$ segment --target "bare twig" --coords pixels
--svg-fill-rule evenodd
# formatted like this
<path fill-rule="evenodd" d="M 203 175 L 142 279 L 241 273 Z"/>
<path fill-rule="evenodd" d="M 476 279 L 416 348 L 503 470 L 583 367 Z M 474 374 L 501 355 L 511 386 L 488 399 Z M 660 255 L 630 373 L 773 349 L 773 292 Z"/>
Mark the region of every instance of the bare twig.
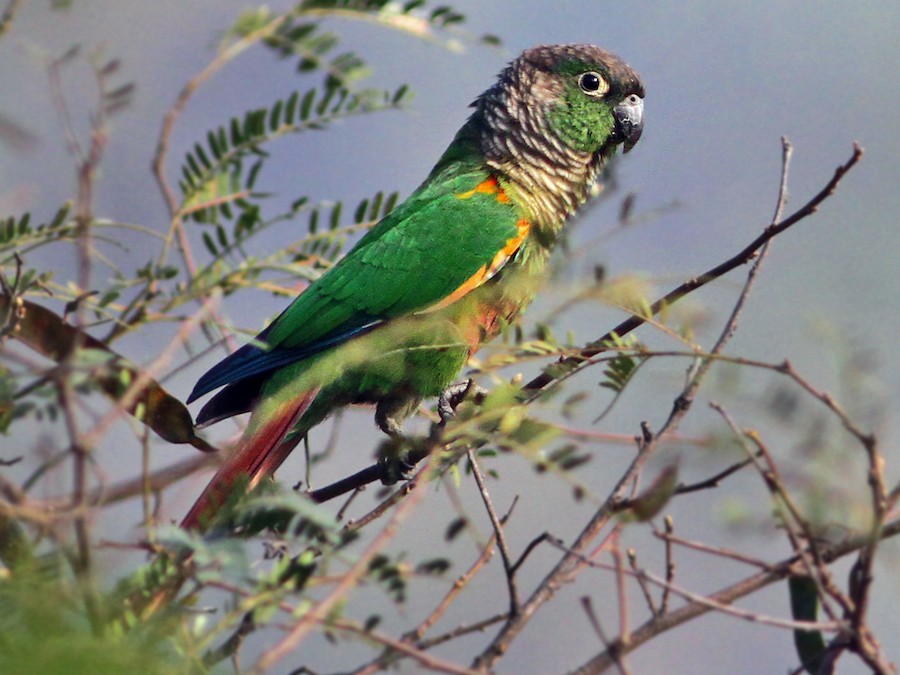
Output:
<path fill-rule="evenodd" d="M 504 621 L 508 618 L 508 614 L 502 613 L 493 616 L 471 624 L 464 624 L 444 634 L 426 640 L 422 640 L 417 646 L 421 649 L 425 650 L 444 643 L 448 642 L 464 635 L 468 635 L 477 632 L 482 632 L 489 627 Z"/>
<path fill-rule="evenodd" d="M 522 565 L 533 550 L 550 536 L 548 532 L 545 532 L 534 538 L 525 548 L 520 556 L 514 564 L 511 569 L 515 572 Z"/>
<path fill-rule="evenodd" d="M 652 615 L 658 615 L 660 611 L 656 606 L 655 602 L 650 592 L 650 590 L 645 580 L 638 576 L 636 576 L 637 581 L 649 610 Z M 629 548 L 626 552 L 630 568 L 634 572 L 638 571 L 637 557 L 637 553 L 634 548 Z"/>
<path fill-rule="evenodd" d="M 816 388 L 798 373 L 789 362 L 785 360 L 778 369 L 824 405 L 838 418 L 844 427 L 863 446 L 868 462 L 868 476 L 872 505 L 872 522 L 869 543 L 859 554 L 850 597 L 831 595 L 843 604 L 852 621 L 856 641 L 851 647 L 877 672 L 891 672 L 882 654 L 880 646 L 868 627 L 866 621 L 875 554 L 881 538 L 880 533 L 888 515 L 891 498 L 887 491 L 883 471 L 883 460 L 878 450 L 877 438 L 874 434 L 865 432 L 853 421 L 842 407 L 828 393 Z"/>
<path fill-rule="evenodd" d="M 179 212 L 178 202 L 165 174 L 165 164 L 168 154 L 170 139 L 177 121 L 197 89 L 214 76 L 224 66 L 245 50 L 274 33 L 292 14 L 286 13 L 278 16 L 255 31 L 234 41 L 219 53 L 216 58 L 186 84 L 164 117 L 152 165 L 153 172 L 169 211 L 172 221 L 160 262 L 164 262 L 173 238 L 177 238 L 185 267 L 192 277 L 196 272 L 196 267 L 183 225 L 183 216 Z"/>
<path fill-rule="evenodd" d="M 510 616 L 515 616 L 519 613 L 520 603 L 515 574 L 511 559 L 502 524 L 493 506 L 492 501 L 485 485 L 483 476 L 477 463 L 474 450 L 468 449 L 467 456 L 478 488 L 492 524 L 503 562 L 509 595 L 510 606 L 509 611 Z"/>
<path fill-rule="evenodd" d="M 853 154 L 845 163 L 837 167 L 831 180 L 811 199 L 802 207 L 780 222 L 770 225 L 755 239 L 737 254 L 703 274 L 686 281 L 650 306 L 650 315 L 654 316 L 662 310 L 705 285 L 753 259 L 766 243 L 789 228 L 816 212 L 824 201 L 834 193 L 843 178 L 862 158 L 863 150 L 858 144 L 854 144 Z M 648 320 L 645 316 L 633 315 L 613 329 L 581 350 L 579 354 L 565 358 L 559 363 L 566 375 L 551 374 L 559 371 L 546 372 L 533 379 L 522 388 L 527 391 L 541 391 L 562 378 L 569 376 L 595 356 L 606 350 L 609 342 L 616 336 L 621 337 L 631 332 Z"/>
<path fill-rule="evenodd" d="M 668 605 L 670 597 L 669 584 L 674 582 L 676 566 L 674 559 L 674 553 L 671 540 L 674 530 L 674 522 L 671 516 L 667 516 L 664 520 L 666 536 L 667 535 L 665 547 L 666 577 L 667 584 L 663 591 L 660 604 L 660 614 L 665 614 L 668 610 Z"/>
<path fill-rule="evenodd" d="M 725 547 L 715 547 L 699 542 L 685 539 L 674 535 L 672 526 L 670 524 L 670 519 L 667 519 L 666 528 L 665 532 L 655 532 L 654 534 L 668 544 L 670 549 L 673 543 L 684 547 L 705 553 L 726 558 L 735 561 L 750 565 L 762 570 L 766 570 L 770 568 L 770 564 L 764 561 Z"/>
<path fill-rule="evenodd" d="M 718 605 L 729 605 L 735 601 L 771 584 L 782 580 L 793 573 L 805 573 L 805 569 L 800 565 L 798 556 L 793 556 L 771 566 L 770 569 L 757 573 L 706 597 Z M 712 610 L 712 605 L 690 602 L 685 606 L 650 619 L 630 633 L 630 642 L 625 648 L 627 652 L 633 651 L 657 636 Z M 847 538 L 843 541 L 822 548 L 821 555 L 824 562 L 829 563 L 857 551 L 868 543 L 868 533 Z M 581 675 L 592 675 L 603 672 L 616 664 L 611 656 L 605 652 L 597 655 L 571 673 Z M 882 539 L 900 535 L 900 518 L 886 524 L 882 531 Z"/>
<path fill-rule="evenodd" d="M 613 644 L 607 637 L 593 608 L 592 602 L 589 597 L 581 597 L 581 604 L 596 634 L 603 644 L 606 651 L 612 654 L 615 664 L 621 675 L 629 675 L 630 671 L 624 661 L 623 655 L 618 647 L 623 642 L 621 638 Z"/>
<path fill-rule="evenodd" d="M 615 527 L 611 541 L 612 545 L 610 549 L 613 560 L 613 567 L 615 574 L 617 597 L 617 603 L 619 614 L 619 634 L 617 642 L 627 645 L 629 632 L 629 621 L 627 593 L 625 580 L 626 574 L 620 549 L 620 536 L 622 528 L 622 522 Z M 617 663 L 621 671 L 624 669 L 620 659 Z"/>
<path fill-rule="evenodd" d="M 834 620 L 838 617 L 828 601 L 829 595 L 840 603 L 845 614 L 850 610 L 850 601 L 835 585 L 827 568 L 822 562 L 814 532 L 786 488 L 770 452 L 757 433 L 753 431 L 742 432 L 726 410 L 713 401 L 710 406 L 719 413 L 745 449 L 748 456 L 754 463 L 772 497 L 773 505 L 780 514 L 780 521 L 793 549 L 797 553 L 805 567 L 805 572 L 816 584 L 823 609 Z"/>
<path fill-rule="evenodd" d="M 492 535 L 477 559 L 464 574 L 459 577 L 438 606 L 412 631 L 405 636 L 414 641 L 420 641 L 424 636 L 446 611 L 459 594 L 482 568 L 489 562 L 495 552 L 496 535 Z"/>
<path fill-rule="evenodd" d="M 677 487 L 674 494 L 684 494 L 718 487 L 723 480 L 728 477 L 753 463 L 751 459 L 745 459 L 735 463 L 718 473 L 707 479 L 686 485 L 682 484 Z"/>

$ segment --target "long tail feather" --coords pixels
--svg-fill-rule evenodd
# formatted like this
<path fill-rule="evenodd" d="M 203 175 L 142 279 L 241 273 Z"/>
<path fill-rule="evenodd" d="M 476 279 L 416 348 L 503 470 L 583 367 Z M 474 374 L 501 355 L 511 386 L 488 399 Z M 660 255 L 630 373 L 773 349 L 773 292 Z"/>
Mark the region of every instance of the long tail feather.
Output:
<path fill-rule="evenodd" d="M 257 427 L 248 429 L 248 433 L 241 442 L 239 449 L 226 459 L 183 520 L 181 526 L 187 529 L 204 529 L 219 508 L 226 502 L 238 483 L 246 483 L 246 489 L 252 489 L 266 476 L 272 474 L 284 461 L 299 441 L 301 435 L 285 440 L 288 433 L 302 417 L 318 394 L 319 389 L 315 388 L 306 392 L 301 396 L 279 407 L 270 418 Z"/>

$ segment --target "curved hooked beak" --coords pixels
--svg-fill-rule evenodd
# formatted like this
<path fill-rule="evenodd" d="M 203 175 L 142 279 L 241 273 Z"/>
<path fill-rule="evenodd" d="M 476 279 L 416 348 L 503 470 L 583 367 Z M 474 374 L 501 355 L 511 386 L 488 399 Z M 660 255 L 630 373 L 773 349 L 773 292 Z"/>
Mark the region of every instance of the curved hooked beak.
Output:
<path fill-rule="evenodd" d="M 643 124 L 643 99 L 635 94 L 631 94 L 613 109 L 613 113 L 617 135 L 624 144 L 624 152 L 628 152 L 637 142 L 642 134 Z"/>

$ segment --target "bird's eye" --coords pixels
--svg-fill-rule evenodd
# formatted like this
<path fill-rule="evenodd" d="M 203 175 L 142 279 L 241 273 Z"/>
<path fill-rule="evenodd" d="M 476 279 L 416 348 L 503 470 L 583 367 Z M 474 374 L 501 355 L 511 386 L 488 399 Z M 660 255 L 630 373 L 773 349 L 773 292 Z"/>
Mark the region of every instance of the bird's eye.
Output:
<path fill-rule="evenodd" d="M 592 96 L 601 96 L 609 91 L 609 83 L 598 73 L 593 71 L 584 73 L 579 76 L 578 83 L 582 91 Z"/>

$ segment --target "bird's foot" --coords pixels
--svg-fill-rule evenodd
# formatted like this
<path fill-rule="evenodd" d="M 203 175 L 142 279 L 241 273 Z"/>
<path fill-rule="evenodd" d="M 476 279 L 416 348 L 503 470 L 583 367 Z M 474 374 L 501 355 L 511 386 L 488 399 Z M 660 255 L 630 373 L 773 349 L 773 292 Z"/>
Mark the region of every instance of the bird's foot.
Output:
<path fill-rule="evenodd" d="M 391 399 L 386 398 L 377 404 L 375 418 L 376 424 L 382 431 L 393 439 L 404 439 L 402 428 L 403 423 L 418 407 L 420 400 L 416 398 L 406 399 L 401 398 Z"/>
<path fill-rule="evenodd" d="M 399 456 L 387 457 L 383 457 L 378 460 L 380 481 L 384 485 L 393 485 L 401 481 L 406 481 L 411 480 L 416 464 L 408 461 L 405 453 Z"/>
<path fill-rule="evenodd" d="M 466 398 L 470 396 L 475 400 L 481 400 L 488 392 L 488 390 L 480 386 L 473 379 L 469 379 L 451 384 L 440 394 L 438 401 L 437 411 L 441 420 L 441 425 L 445 424 L 456 415 L 456 409 Z"/>
<path fill-rule="evenodd" d="M 409 454 L 408 450 L 409 442 L 403 433 L 402 424 L 414 411 L 419 403 L 419 399 L 384 399 L 377 404 L 375 417 L 378 427 L 390 437 L 382 446 L 381 457 L 378 462 L 379 470 L 378 475 L 383 485 L 393 485 L 400 481 L 409 480 L 412 476 L 417 460 L 408 459 Z"/>

